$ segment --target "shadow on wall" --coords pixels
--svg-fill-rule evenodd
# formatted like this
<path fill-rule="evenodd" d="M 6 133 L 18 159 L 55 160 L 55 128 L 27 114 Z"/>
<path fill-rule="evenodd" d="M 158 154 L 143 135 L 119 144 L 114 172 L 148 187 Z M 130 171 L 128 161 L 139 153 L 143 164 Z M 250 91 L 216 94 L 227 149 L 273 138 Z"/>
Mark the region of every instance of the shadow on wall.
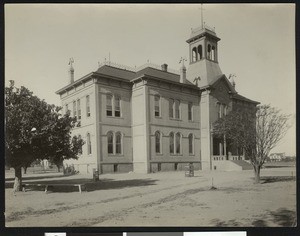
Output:
<path fill-rule="evenodd" d="M 292 211 L 285 208 L 279 208 L 278 210 L 274 211 L 268 211 L 265 216 L 264 214 L 260 217 L 264 219 L 259 219 L 255 220 L 249 225 L 236 221 L 237 220 L 222 221 L 218 219 L 213 219 L 211 222 L 212 225 L 216 227 L 239 227 L 243 226 L 266 227 L 272 227 L 269 225 L 271 222 L 273 227 L 274 223 L 275 225 L 285 227 L 297 227 L 296 212 Z"/>

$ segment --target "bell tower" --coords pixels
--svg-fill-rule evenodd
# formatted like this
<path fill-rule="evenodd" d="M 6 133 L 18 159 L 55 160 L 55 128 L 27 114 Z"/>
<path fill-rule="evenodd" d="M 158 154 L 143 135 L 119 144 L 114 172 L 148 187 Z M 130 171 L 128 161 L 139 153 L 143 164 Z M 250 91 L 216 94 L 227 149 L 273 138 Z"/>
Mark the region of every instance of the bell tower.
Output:
<path fill-rule="evenodd" d="M 218 41 L 221 39 L 217 37 L 214 28 L 207 26 L 203 23 L 201 27 L 196 28 L 192 30 L 190 38 L 186 41 L 189 45 L 189 65 L 187 71 L 187 79 L 194 84 L 197 84 L 198 87 L 204 87 L 209 85 L 222 74 L 221 70 L 218 63 Z"/>

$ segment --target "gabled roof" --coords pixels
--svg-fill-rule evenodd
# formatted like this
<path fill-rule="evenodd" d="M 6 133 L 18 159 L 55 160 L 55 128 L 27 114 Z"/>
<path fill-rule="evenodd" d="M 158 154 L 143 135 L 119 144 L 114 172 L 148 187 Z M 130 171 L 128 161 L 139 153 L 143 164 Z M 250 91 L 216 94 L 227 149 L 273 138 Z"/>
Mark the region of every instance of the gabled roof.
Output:
<path fill-rule="evenodd" d="M 216 77 L 212 80 L 211 80 L 209 84 L 211 87 L 215 87 L 215 86 L 220 80 L 224 80 L 228 87 L 232 94 L 233 93 L 237 93 L 235 89 L 230 82 L 226 77 L 225 74 L 223 74 L 221 75 Z"/>

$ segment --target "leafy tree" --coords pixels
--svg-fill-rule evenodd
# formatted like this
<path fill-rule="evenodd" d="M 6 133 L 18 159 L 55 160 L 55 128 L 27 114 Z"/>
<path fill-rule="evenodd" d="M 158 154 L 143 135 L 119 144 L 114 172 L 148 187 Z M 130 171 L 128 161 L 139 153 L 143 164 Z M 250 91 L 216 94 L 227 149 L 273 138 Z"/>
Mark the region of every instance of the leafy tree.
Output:
<path fill-rule="evenodd" d="M 5 164 L 14 168 L 15 170 L 15 174 L 14 191 L 20 191 L 22 187 L 22 167 L 27 168 L 34 160 L 50 159 L 55 152 L 65 153 L 61 158 L 76 158 L 76 152 L 79 146 L 83 144 L 82 140 L 76 139 L 72 143 L 71 140 L 70 131 L 75 125 L 76 119 L 72 118 L 67 114 L 61 118 L 59 112 L 60 108 L 53 105 L 48 105 L 45 101 L 40 99 L 25 87 L 16 88 L 13 81 L 10 81 L 10 86 L 5 88 Z M 57 147 L 57 141 L 54 141 L 58 135 L 61 139 L 60 142 L 65 146 L 63 150 L 56 150 L 52 147 Z"/>
<path fill-rule="evenodd" d="M 284 136 L 290 126 L 288 125 L 289 116 L 281 113 L 279 110 L 268 105 L 262 105 L 257 108 L 256 112 L 250 109 L 238 109 L 231 112 L 226 116 L 218 120 L 214 124 L 214 135 L 221 137 L 225 136 L 226 140 L 230 140 L 235 145 L 244 149 L 246 154 L 254 168 L 255 179 L 255 183 L 260 183 L 260 171 L 270 152 Z"/>

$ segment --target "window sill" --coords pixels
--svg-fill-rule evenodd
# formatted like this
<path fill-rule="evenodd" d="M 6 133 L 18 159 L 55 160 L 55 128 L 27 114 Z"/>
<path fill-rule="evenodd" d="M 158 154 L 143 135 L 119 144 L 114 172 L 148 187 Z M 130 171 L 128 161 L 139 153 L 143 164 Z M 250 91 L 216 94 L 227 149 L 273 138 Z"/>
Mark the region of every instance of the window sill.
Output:
<path fill-rule="evenodd" d="M 168 118 L 171 120 L 178 121 L 182 121 L 182 119 L 178 118 Z"/>
<path fill-rule="evenodd" d="M 163 156 L 163 153 L 155 153 L 157 157 L 158 156 Z"/>
<path fill-rule="evenodd" d="M 124 157 L 124 155 L 122 154 L 108 154 L 108 157 Z"/>
<path fill-rule="evenodd" d="M 122 117 L 111 116 L 105 116 L 108 118 L 123 119 L 125 119 L 121 116 Z"/>
<path fill-rule="evenodd" d="M 173 153 L 169 154 L 174 157 L 181 156 L 183 156 L 183 154 L 171 154 Z"/>
<path fill-rule="evenodd" d="M 155 116 L 155 118 L 160 119 L 162 119 L 162 116 Z"/>

